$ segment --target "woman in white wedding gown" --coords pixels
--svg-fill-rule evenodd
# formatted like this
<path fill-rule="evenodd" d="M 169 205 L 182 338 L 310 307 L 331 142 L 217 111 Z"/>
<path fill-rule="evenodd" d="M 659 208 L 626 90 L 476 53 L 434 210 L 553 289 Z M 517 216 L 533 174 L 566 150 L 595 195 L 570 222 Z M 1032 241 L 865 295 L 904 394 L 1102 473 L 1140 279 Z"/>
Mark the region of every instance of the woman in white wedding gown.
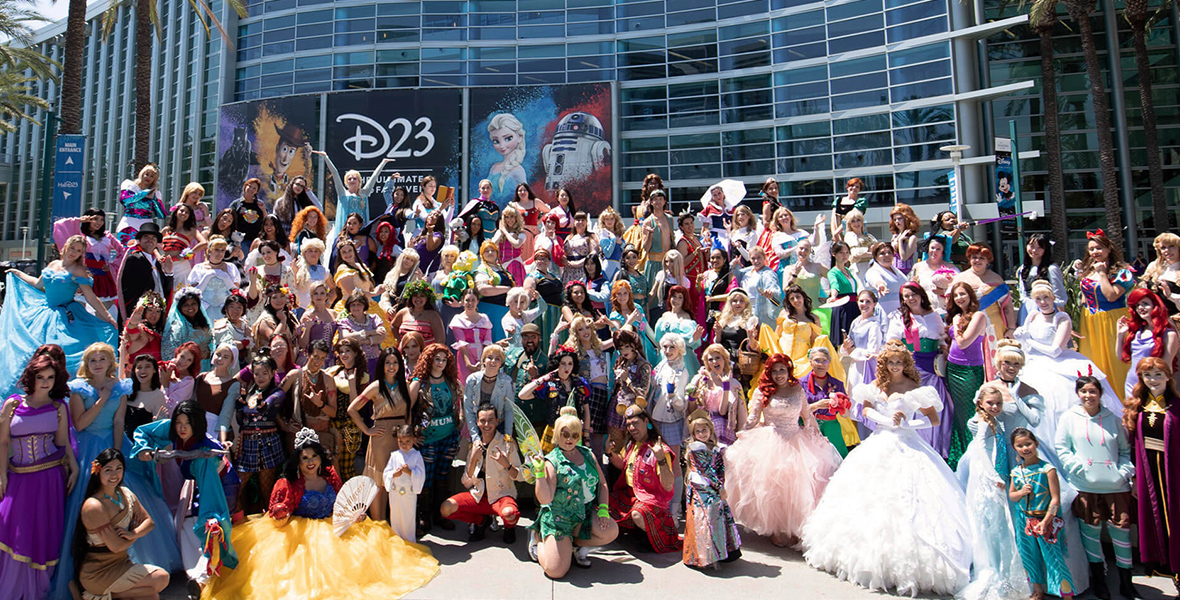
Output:
<path fill-rule="evenodd" d="M 1026 348 L 1026 360 L 1020 379 L 1040 392 L 1045 401 L 1045 416 L 1032 429 L 1038 439 L 1044 442 L 1055 439 L 1057 421 L 1068 410 L 1078 404 L 1074 386 L 1078 375 L 1092 375 L 1105 382 L 1106 376 L 1086 356 L 1067 348 L 1072 332 L 1072 321 L 1068 314 L 1057 309 L 1053 289 L 1047 282 L 1039 281 L 1034 284 L 1030 293 L 1036 307 L 1022 325 L 1015 330 L 1014 337 Z M 1103 383 L 1102 405 L 1121 418 L 1123 406 L 1109 384 Z"/>
<path fill-rule="evenodd" d="M 937 425 L 941 402 L 933 388 L 922 386 L 910 352 L 897 342 L 889 342 L 878 356 L 878 378 L 874 384 L 855 387 L 853 400 L 864 405 L 864 414 L 878 425 L 875 433 L 849 453 L 840 469 L 832 477 L 821 500 L 804 525 L 801 534 L 804 557 L 810 565 L 871 590 L 895 589 L 898 594 L 953 594 L 967 585 L 972 557 L 972 538 L 969 526 L 964 492 L 945 462 L 915 431 Z"/>

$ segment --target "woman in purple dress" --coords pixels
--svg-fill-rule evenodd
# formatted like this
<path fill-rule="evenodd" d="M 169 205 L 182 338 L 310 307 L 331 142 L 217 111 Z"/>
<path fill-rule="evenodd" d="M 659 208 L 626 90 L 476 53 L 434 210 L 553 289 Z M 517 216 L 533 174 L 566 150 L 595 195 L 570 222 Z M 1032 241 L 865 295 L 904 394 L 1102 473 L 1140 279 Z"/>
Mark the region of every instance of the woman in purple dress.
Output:
<path fill-rule="evenodd" d="M 64 521 L 63 515 L 66 494 L 76 481 L 78 468 L 70 438 L 70 424 L 65 400 L 69 393 L 65 370 L 49 356 L 35 356 L 26 367 L 19 381 L 26 394 L 9 397 L 0 409 L 0 446 L 5 449 L 0 455 L 0 581 L 4 585 L 4 598 L 42 598 L 47 594 L 52 576 L 59 557 Z"/>

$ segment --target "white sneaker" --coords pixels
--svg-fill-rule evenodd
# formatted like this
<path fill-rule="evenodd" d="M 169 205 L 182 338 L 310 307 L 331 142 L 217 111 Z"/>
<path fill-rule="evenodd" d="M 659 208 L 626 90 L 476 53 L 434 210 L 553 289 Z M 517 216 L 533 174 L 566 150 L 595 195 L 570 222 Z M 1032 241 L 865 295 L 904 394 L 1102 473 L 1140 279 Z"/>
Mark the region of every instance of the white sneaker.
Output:
<path fill-rule="evenodd" d="M 538 562 L 538 553 L 539 537 L 537 531 L 531 528 L 529 530 L 528 551 L 530 558 L 533 562 Z"/>
<path fill-rule="evenodd" d="M 591 565 L 589 554 L 592 548 L 587 546 L 581 546 L 576 548 L 573 556 L 576 566 L 583 568 L 589 568 Z"/>

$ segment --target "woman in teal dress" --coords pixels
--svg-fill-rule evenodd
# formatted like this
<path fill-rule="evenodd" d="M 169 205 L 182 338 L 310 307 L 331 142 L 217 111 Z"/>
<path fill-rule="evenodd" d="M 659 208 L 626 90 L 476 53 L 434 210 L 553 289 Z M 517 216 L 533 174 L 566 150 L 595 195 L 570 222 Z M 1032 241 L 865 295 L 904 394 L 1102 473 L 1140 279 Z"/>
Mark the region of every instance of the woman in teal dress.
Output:
<path fill-rule="evenodd" d="M 337 169 L 326 152 L 311 150 L 309 145 L 310 153 L 322 156 L 335 184 L 336 198 L 333 226 L 328 235 L 326 246 L 330 254 L 334 249 L 336 240 L 344 228 L 348 215 L 352 213 L 362 214 L 362 222 L 369 218 L 369 198 L 375 188 L 382 170 L 393 159 L 387 158 L 382 160 L 367 181 L 362 187 L 360 173 L 354 170 L 347 171 L 342 179 Z M 399 179 L 401 174 L 395 173 L 392 179 Z"/>
<path fill-rule="evenodd" d="M 84 351 L 78 378 L 69 382 L 71 419 L 77 431 L 77 458 L 81 466 L 77 481 L 66 501 L 65 515 L 78 515 L 86 498 L 87 483 L 92 475 L 90 464 L 102 451 L 112 447 L 130 451 L 132 442 L 125 436 L 123 423 L 127 395 L 132 391 L 131 379 L 116 379 L 117 364 L 113 348 L 104 343 L 95 343 Z M 152 531 L 131 546 L 129 553 L 135 563 L 157 565 L 169 571 L 179 569 L 182 565 L 172 517 L 162 495 L 153 488 L 151 475 L 145 470 L 152 468 L 139 461 L 128 461 L 124 482 L 144 506 L 156 525 Z M 72 550 L 77 519 L 67 518 L 63 530 L 61 557 L 53 578 L 49 599 L 71 600 L 69 584 L 74 574 Z"/>
<path fill-rule="evenodd" d="M 655 346 L 654 330 L 647 322 L 645 312 L 636 304 L 632 291 L 631 284 L 625 279 L 618 279 L 611 287 L 610 301 L 611 311 L 608 318 L 619 325 L 615 329 L 628 325 L 632 327 L 642 341 L 645 357 L 651 365 L 659 362 L 659 353 Z"/>
<path fill-rule="evenodd" d="M 212 322 L 205 310 L 200 289 L 187 286 L 176 293 L 166 321 L 162 339 L 162 355 L 168 357 L 173 356 L 183 343 L 191 341 L 198 345 L 201 352 L 201 372 L 212 370 L 212 355 L 214 350 L 212 340 Z"/>
<path fill-rule="evenodd" d="M 4 331 L 5 343 L 0 346 L 0 363 L 11 367 L 0 371 L 0 392 L 6 397 L 18 392 L 16 385 L 20 372 L 10 366 L 26 364 L 40 345 L 50 343 L 60 345 L 66 356 L 66 370 L 70 373 L 76 372 L 80 364 L 83 351 L 93 343 L 102 341 L 113 346 L 119 342 L 114 320 L 91 289 L 92 281 L 83 262 L 87 246 L 84 236 L 74 235 L 67 240 L 62 250 L 62 258 L 47 265 L 38 279 L 18 270 L 9 269 L 7 279 L 7 293 L 0 315 L 0 331 Z M 78 294 L 83 295 L 95 314 L 73 299 Z"/>
<path fill-rule="evenodd" d="M 678 285 L 670 288 L 668 292 L 668 310 L 660 318 L 656 324 L 654 334 L 655 340 L 661 340 L 665 334 L 675 333 L 684 339 L 686 348 L 685 365 L 688 373 L 695 374 L 700 368 L 700 363 L 696 352 L 701 347 L 704 330 L 703 325 L 695 320 L 694 316 L 686 312 L 685 306 L 688 301 L 688 290 Z"/>

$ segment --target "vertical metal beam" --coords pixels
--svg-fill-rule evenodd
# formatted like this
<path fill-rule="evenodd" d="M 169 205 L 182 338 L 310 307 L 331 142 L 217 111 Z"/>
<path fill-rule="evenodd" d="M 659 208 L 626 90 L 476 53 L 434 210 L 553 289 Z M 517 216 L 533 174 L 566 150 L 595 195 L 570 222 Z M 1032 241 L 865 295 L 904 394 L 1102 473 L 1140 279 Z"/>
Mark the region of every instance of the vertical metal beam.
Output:
<path fill-rule="evenodd" d="M 465 203 L 467 197 L 473 197 L 470 193 L 470 135 L 470 88 L 465 86 L 462 90 L 461 97 L 461 143 L 460 176 L 460 189 L 469 196 L 454 195 L 457 203 Z"/>
<path fill-rule="evenodd" d="M 1125 230 L 1125 250 L 1133 257 L 1138 246 L 1138 238 L 1136 214 L 1134 203 L 1135 195 L 1131 170 L 1128 124 L 1126 114 L 1127 110 L 1121 62 L 1118 28 L 1118 17 L 1113 0 L 1103 0 L 1102 5 L 1110 83 L 1111 106 L 1114 116 L 1114 139 L 1117 176 Z"/>
<path fill-rule="evenodd" d="M 973 41 L 958 37 L 952 43 L 952 56 L 956 94 L 979 90 L 979 69 L 976 45 Z M 988 146 L 987 140 L 983 140 L 981 129 L 982 117 L 978 101 L 974 101 L 957 102 L 956 128 L 958 136 L 958 144 L 969 145 L 975 153 L 983 153 Z M 964 204 L 972 204 L 980 201 L 978 191 L 984 189 L 984 181 L 980 174 L 981 169 L 970 165 L 957 170 L 957 174 L 961 198 Z M 953 30 L 958 30 L 971 26 L 974 18 L 972 7 L 956 0 L 947 0 Z"/>
<path fill-rule="evenodd" d="M 623 215 L 621 183 L 622 175 L 620 170 L 621 164 L 621 133 L 622 121 L 620 112 L 619 87 L 617 79 L 611 82 L 611 113 L 612 129 L 611 149 L 612 183 L 612 200 L 611 204 L 617 212 Z"/>
<path fill-rule="evenodd" d="M 45 115 L 43 155 L 41 169 L 41 182 L 38 223 L 36 270 L 40 272 L 45 263 L 44 258 L 46 242 L 49 237 L 49 225 L 52 203 L 52 175 L 51 166 L 54 160 L 54 135 L 56 127 L 56 114 L 50 110 Z"/>

